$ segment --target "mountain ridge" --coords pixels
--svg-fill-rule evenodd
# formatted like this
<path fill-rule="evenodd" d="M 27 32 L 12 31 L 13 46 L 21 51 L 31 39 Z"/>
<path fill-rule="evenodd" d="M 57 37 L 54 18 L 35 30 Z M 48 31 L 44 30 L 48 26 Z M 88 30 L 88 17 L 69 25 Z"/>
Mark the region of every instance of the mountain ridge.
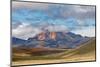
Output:
<path fill-rule="evenodd" d="M 31 47 L 29 48 L 33 47 L 38 48 L 36 47 L 44 48 L 42 47 L 56 48 L 74 48 L 78 46 L 82 43 L 86 42 L 91 38 L 87 37 L 84 37 L 80 35 L 72 33 L 73 32 L 66 32 L 68 33 L 62 32 L 43 32 L 39 34 L 34 37 L 29 38 L 26 40 L 21 39 L 17 38 L 14 39 L 14 37 L 12 37 L 12 44 L 17 44 L 15 45 L 19 44 L 19 46 L 26 47 Z"/>

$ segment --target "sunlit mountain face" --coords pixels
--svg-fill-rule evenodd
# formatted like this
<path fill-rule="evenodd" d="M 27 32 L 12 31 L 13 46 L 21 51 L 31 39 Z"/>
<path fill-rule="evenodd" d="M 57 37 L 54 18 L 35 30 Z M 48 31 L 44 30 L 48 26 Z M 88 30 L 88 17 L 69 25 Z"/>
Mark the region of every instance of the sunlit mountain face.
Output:
<path fill-rule="evenodd" d="M 51 32 L 50 34 L 50 38 L 54 40 L 56 39 L 56 33 L 55 32 Z"/>
<path fill-rule="evenodd" d="M 45 40 L 46 38 L 46 34 L 47 33 L 43 32 L 39 34 L 38 39 L 39 40 Z M 48 38 L 55 40 L 56 38 L 56 32 L 50 32 L 48 36 L 50 37 Z"/>
<path fill-rule="evenodd" d="M 46 36 L 45 38 L 45 33 L 43 32 L 39 34 L 38 39 L 39 40 L 45 40 Z"/>

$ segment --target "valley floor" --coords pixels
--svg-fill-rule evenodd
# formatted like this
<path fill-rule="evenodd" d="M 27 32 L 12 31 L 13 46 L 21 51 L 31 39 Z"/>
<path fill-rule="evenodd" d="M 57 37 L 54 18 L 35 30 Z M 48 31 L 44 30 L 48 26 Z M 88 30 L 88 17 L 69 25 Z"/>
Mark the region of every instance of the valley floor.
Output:
<path fill-rule="evenodd" d="M 56 63 L 60 63 L 67 62 L 65 63 L 70 62 L 74 62 L 87 61 L 95 61 L 95 52 L 94 51 L 87 54 L 81 55 L 74 55 L 69 57 L 65 56 L 63 56 L 63 59 L 59 59 L 51 60 L 28 60 L 15 62 L 12 62 L 12 66 L 22 65 L 26 65 L 37 64 L 47 64 L 51 63 L 49 64 Z"/>
<path fill-rule="evenodd" d="M 74 49 L 65 49 L 67 50 L 63 49 L 65 50 L 60 49 L 48 50 L 41 49 L 43 50 L 37 50 L 35 48 L 35 50 L 32 49 L 29 54 L 29 50 L 23 49 L 25 50 L 19 50 L 19 51 L 14 49 L 15 52 L 12 54 L 16 53 L 15 54 L 13 57 L 12 66 L 25 65 L 30 65 L 34 64 L 32 65 L 41 64 L 48 64 L 57 63 L 74 62 L 89 61 L 95 61 L 96 59 L 96 43 L 95 39 L 94 39 L 90 41 L 84 44 L 84 45 Z M 38 52 L 37 56 L 34 55 L 34 51 L 37 53 L 36 50 L 37 51 L 38 51 Z M 20 53 L 27 53 L 25 54 L 24 55 L 24 56 Z M 39 52 L 40 51 L 42 51 L 43 55 L 42 56 L 41 52 Z M 46 54 L 46 55 L 43 54 L 47 53 Z M 48 52 L 49 50 L 49 54 Z M 29 55 L 26 55 L 27 54 Z"/>

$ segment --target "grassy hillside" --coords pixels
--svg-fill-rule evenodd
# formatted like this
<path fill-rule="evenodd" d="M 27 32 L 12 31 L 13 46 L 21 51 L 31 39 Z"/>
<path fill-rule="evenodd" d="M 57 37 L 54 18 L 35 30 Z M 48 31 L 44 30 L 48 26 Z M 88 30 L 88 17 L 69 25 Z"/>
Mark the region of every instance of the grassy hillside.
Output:
<path fill-rule="evenodd" d="M 64 59 L 68 62 L 73 62 L 86 61 L 95 61 L 96 59 L 95 58 L 95 54 L 96 50 L 95 52 L 96 48 L 95 50 L 96 46 L 96 42 L 94 37 L 93 39 L 92 39 L 86 43 L 83 43 L 85 44 L 81 46 L 76 48 L 77 49 L 71 49 L 73 50 L 66 51 L 58 56 L 62 58 Z"/>
<path fill-rule="evenodd" d="M 95 42 L 96 44 L 95 38 L 92 38 L 91 40 L 85 43 L 81 46 L 78 47 L 74 49 L 47 49 L 49 50 L 45 49 L 24 49 L 26 48 L 22 49 L 19 49 L 13 48 L 14 53 L 13 54 L 13 62 L 12 64 L 13 66 L 18 65 L 22 65 L 35 64 L 39 64 L 54 63 L 68 62 L 72 62 L 87 61 L 92 61 L 96 60 L 95 57 L 95 50 L 96 46 Z M 35 55 L 34 54 L 38 53 L 39 54 Z M 35 51 L 36 53 L 34 53 Z M 41 53 L 42 51 L 42 55 Z"/>
<path fill-rule="evenodd" d="M 41 60 L 46 59 L 44 60 L 48 59 L 50 60 L 57 59 L 63 59 L 67 58 L 65 59 L 69 58 L 69 59 L 77 57 L 77 58 L 84 57 L 82 58 L 87 57 L 88 59 L 89 56 L 93 56 L 94 60 L 95 58 L 95 46 L 96 48 L 95 43 L 95 38 L 92 38 L 91 40 L 85 43 L 81 46 L 78 47 L 74 49 L 42 49 L 38 48 L 38 49 L 33 48 L 35 49 L 30 49 L 22 48 L 24 49 L 20 48 L 20 49 L 13 48 L 13 53 L 14 51 L 13 55 L 13 59 L 14 61 L 23 60 Z"/>
<path fill-rule="evenodd" d="M 86 43 L 82 46 L 75 50 L 76 51 L 78 51 L 77 54 L 83 54 L 88 53 L 94 51 L 95 51 L 96 43 L 95 38 Z"/>
<path fill-rule="evenodd" d="M 92 38 L 91 40 L 78 47 L 74 49 L 68 49 L 65 51 L 61 53 L 49 55 L 47 56 L 50 56 L 55 57 L 53 56 L 61 58 L 62 57 L 70 57 L 76 55 L 83 55 L 84 57 L 84 54 L 92 53 L 92 51 L 94 56 L 95 54 L 95 49 L 96 51 L 95 47 L 96 49 L 96 43 L 95 38 Z"/>
<path fill-rule="evenodd" d="M 59 58 L 58 56 L 57 58 L 55 54 L 58 54 L 63 52 L 67 50 L 65 49 L 55 49 L 47 48 L 49 49 L 45 48 L 27 48 L 29 49 L 25 48 L 13 48 L 13 59 L 11 60 L 15 61 L 28 60 L 35 60 L 48 59 L 59 59 Z M 53 56 L 52 55 L 53 53 L 55 56 L 56 57 Z M 48 57 L 48 55 L 49 55 L 49 56 Z"/>

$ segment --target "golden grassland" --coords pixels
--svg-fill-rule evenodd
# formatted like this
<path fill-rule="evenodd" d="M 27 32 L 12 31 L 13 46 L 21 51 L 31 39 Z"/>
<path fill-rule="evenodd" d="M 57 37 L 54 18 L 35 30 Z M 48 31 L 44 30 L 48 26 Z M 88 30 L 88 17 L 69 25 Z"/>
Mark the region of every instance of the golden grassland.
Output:
<path fill-rule="evenodd" d="M 12 58 L 13 56 L 12 61 L 13 59 L 12 63 L 12 66 L 21 65 L 37 64 L 41 64 L 54 63 L 70 62 L 74 62 L 85 61 L 93 61 L 97 60 L 95 58 L 96 46 L 95 41 L 96 43 L 95 38 L 93 38 L 93 39 L 87 42 L 88 43 L 83 43 L 85 44 L 74 49 L 39 49 L 41 48 L 35 49 L 30 48 L 32 49 L 24 49 L 26 48 L 22 49 L 19 49 L 13 48 L 13 54 Z"/>

